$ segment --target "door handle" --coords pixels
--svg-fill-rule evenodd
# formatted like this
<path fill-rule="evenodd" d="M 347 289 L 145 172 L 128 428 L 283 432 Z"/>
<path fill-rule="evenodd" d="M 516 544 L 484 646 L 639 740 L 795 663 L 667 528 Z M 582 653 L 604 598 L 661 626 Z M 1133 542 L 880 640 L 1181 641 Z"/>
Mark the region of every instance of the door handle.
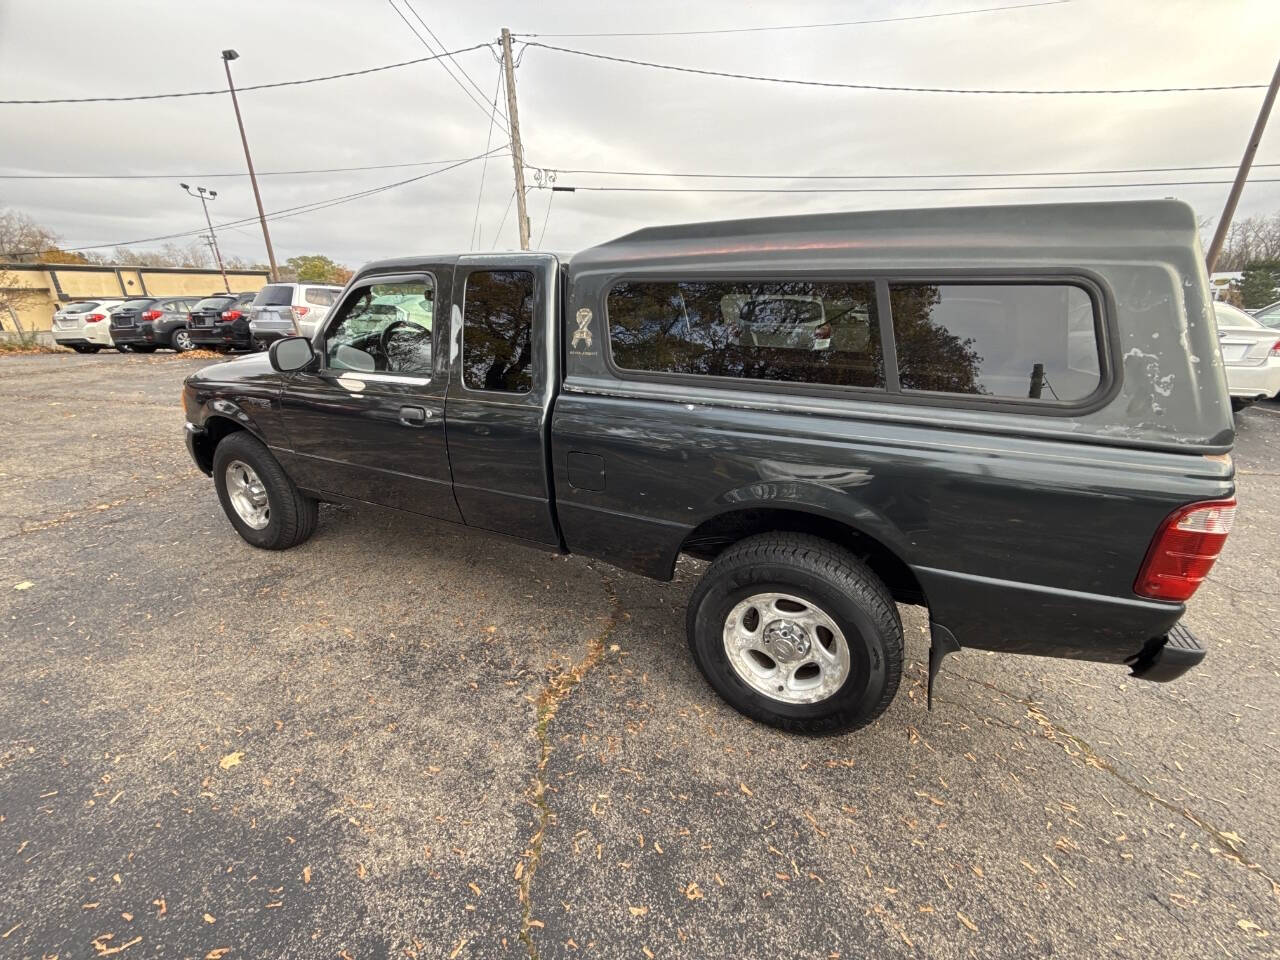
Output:
<path fill-rule="evenodd" d="M 401 406 L 399 413 L 399 421 L 404 425 L 412 427 L 423 427 L 431 415 L 428 411 L 421 407 L 411 406 Z"/>

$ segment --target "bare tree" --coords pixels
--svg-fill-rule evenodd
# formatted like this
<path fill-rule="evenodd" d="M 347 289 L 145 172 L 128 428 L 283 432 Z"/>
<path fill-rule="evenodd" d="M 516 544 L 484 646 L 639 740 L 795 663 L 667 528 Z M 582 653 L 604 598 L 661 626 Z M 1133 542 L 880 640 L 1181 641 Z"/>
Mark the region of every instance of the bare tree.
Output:
<path fill-rule="evenodd" d="M 1280 212 L 1238 220 L 1232 224 L 1217 264 L 1217 270 L 1221 272 L 1231 272 L 1243 270 L 1248 264 L 1255 262 L 1280 260 Z M 1201 229 L 1206 230 L 1210 224 L 1202 224 Z"/>

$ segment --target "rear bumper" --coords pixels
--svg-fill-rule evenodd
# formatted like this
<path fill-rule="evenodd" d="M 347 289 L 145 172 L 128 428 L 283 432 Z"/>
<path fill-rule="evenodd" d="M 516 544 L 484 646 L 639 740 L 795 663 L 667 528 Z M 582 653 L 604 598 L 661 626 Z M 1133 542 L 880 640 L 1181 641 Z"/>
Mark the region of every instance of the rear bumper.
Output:
<path fill-rule="evenodd" d="M 1151 681 L 1164 682 L 1175 680 L 1200 663 L 1206 655 L 1206 651 L 1188 627 L 1179 622 L 1166 636 L 1151 640 L 1130 662 L 1132 676 Z"/>
<path fill-rule="evenodd" d="M 141 330 L 137 327 L 125 327 L 121 328 L 112 328 L 111 335 L 115 345 L 119 345 L 146 344 L 148 342 L 143 336 Z"/>
<path fill-rule="evenodd" d="M 51 332 L 56 343 L 69 345 L 74 343 L 107 347 L 113 346 L 112 334 L 104 322 L 98 324 L 86 325 L 76 329 L 60 329 L 54 328 Z"/>
<path fill-rule="evenodd" d="M 1276 396 L 1280 391 L 1280 358 L 1268 358 L 1267 362 L 1257 366 L 1238 366 L 1226 365 L 1225 368 L 1230 396 L 1243 399 L 1262 399 Z"/>
<path fill-rule="evenodd" d="M 293 322 L 275 319 L 252 319 L 249 325 L 252 336 L 257 339 L 267 343 L 285 337 L 297 335 L 297 331 Z"/>
<path fill-rule="evenodd" d="M 211 327 L 188 327 L 187 331 L 193 343 L 200 345 L 248 347 L 252 341 L 247 323 L 242 327 L 236 324 L 216 324 Z"/>

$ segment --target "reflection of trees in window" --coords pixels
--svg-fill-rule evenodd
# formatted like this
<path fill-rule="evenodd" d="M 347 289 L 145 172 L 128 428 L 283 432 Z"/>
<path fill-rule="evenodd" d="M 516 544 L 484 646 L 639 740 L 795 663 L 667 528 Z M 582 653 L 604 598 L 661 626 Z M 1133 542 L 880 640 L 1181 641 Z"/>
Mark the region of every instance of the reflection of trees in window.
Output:
<path fill-rule="evenodd" d="M 609 334 L 615 363 L 627 369 L 779 381 L 856 386 L 883 386 L 883 364 L 873 286 L 867 283 L 840 284 L 796 281 L 684 281 L 676 283 L 628 281 L 615 285 L 608 296 Z"/>
<path fill-rule="evenodd" d="M 897 359 L 901 386 L 907 389 L 973 394 L 984 394 L 988 392 L 978 381 L 983 358 L 975 351 L 973 338 L 962 338 L 949 332 L 946 327 L 932 319 L 932 313 L 941 301 L 941 293 L 937 285 L 891 285 L 890 294 Z"/>
<path fill-rule="evenodd" d="M 472 389 L 523 393 L 531 390 L 532 330 L 534 286 L 532 272 L 511 270 L 507 271 L 475 271 L 467 277 L 465 293 L 463 347 L 463 373 L 465 386 Z"/>

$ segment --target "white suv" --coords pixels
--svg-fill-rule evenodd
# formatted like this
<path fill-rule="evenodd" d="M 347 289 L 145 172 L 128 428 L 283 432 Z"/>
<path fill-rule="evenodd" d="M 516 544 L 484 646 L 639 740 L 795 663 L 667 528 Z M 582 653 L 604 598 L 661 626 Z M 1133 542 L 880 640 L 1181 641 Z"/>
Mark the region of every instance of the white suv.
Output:
<path fill-rule="evenodd" d="M 67 346 L 79 353 L 95 353 L 104 348 L 110 348 L 114 346 L 110 330 L 110 314 L 126 301 L 122 299 L 103 299 L 70 302 L 53 314 L 52 335 L 58 345 Z"/>
<path fill-rule="evenodd" d="M 260 290 L 249 309 L 250 330 L 256 347 L 262 348 L 278 338 L 298 334 L 310 338 L 322 324 L 343 289 L 337 286 L 309 283 L 277 283 L 265 286 Z"/>

